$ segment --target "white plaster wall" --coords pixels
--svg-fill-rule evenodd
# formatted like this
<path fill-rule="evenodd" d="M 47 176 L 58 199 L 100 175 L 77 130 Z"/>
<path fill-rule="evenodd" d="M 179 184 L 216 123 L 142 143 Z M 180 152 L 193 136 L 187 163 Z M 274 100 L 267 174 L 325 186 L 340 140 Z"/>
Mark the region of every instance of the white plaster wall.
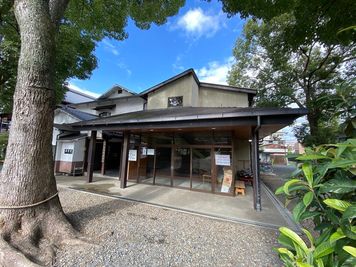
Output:
<path fill-rule="evenodd" d="M 233 143 L 234 161 L 235 170 L 238 171 L 238 170 L 247 169 L 250 167 L 250 144 L 248 140 L 246 140 L 234 139 Z"/>
<path fill-rule="evenodd" d="M 60 140 L 57 142 L 56 161 L 64 161 L 71 162 L 73 161 L 74 149 L 74 142 L 72 141 L 68 141 Z M 64 153 L 65 149 L 73 149 L 73 154 L 66 154 Z"/>
<path fill-rule="evenodd" d="M 132 94 L 124 90 L 121 91 L 123 92 L 119 94 L 118 95 L 117 90 L 107 98 L 111 99 L 114 98 L 129 96 L 132 96 Z"/>
<path fill-rule="evenodd" d="M 77 109 L 84 112 L 94 115 L 97 115 L 97 111 L 92 109 L 95 108 L 95 105 L 91 105 L 93 106 L 85 107 L 76 107 L 76 109 Z"/>
<path fill-rule="evenodd" d="M 93 103 L 76 106 L 77 109 L 84 112 L 95 115 L 99 116 L 100 113 L 105 112 L 109 112 L 112 114 L 110 115 L 115 115 L 132 112 L 143 110 L 143 108 L 145 100 L 139 97 L 135 97 L 131 98 L 125 98 L 121 99 L 111 100 L 106 103 L 106 101 L 101 104 L 99 104 L 103 106 L 116 104 L 116 107 L 112 109 L 98 110 L 94 110 L 95 106 L 96 107 L 100 105 Z"/>
<path fill-rule="evenodd" d="M 148 109 L 168 108 L 168 97 L 183 96 L 183 107 L 196 106 L 198 105 L 198 86 L 192 75 L 188 75 L 180 78 L 177 80 L 164 86 L 153 92 L 148 95 L 147 108 Z"/>
<path fill-rule="evenodd" d="M 117 103 L 115 108 L 111 113 L 111 115 L 115 115 L 132 112 L 139 111 L 143 110 L 144 104 L 144 99 L 140 98 L 125 98 L 127 99 L 123 99 L 118 102 Z"/>
<path fill-rule="evenodd" d="M 55 113 L 54 118 L 54 122 L 55 124 L 72 123 L 80 121 L 76 118 L 60 110 L 56 110 Z M 53 127 L 52 141 L 52 145 L 55 146 L 57 142 L 57 137 L 60 132 L 57 128 Z"/>
<path fill-rule="evenodd" d="M 202 107 L 248 107 L 248 94 L 244 93 L 229 91 L 218 89 L 202 87 L 199 90 L 199 106 Z"/>
<path fill-rule="evenodd" d="M 76 140 L 74 144 L 73 161 L 77 162 L 84 161 L 85 145 L 85 138 L 81 138 L 83 139 Z"/>
<path fill-rule="evenodd" d="M 59 124 L 68 123 L 72 123 L 80 121 L 76 118 L 64 112 L 60 111 L 56 111 L 55 114 L 54 119 L 54 123 Z"/>

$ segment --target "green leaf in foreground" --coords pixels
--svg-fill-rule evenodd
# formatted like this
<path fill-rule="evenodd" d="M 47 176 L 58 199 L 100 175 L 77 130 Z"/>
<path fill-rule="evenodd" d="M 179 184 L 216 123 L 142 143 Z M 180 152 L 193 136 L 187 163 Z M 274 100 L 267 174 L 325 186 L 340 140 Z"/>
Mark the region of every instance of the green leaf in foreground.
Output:
<path fill-rule="evenodd" d="M 328 206 L 335 209 L 340 211 L 343 212 L 349 207 L 352 205 L 349 202 L 340 200 L 338 199 L 325 199 L 323 202 Z"/>

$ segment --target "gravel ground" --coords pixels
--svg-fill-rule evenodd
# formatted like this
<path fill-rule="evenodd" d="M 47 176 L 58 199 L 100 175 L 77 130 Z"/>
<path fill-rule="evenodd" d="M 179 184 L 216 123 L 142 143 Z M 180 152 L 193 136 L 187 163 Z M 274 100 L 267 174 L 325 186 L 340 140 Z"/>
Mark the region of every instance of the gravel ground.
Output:
<path fill-rule="evenodd" d="M 278 266 L 282 265 L 277 255 L 271 248 L 278 246 L 277 240 L 278 232 L 274 230 L 230 222 L 226 222 L 134 202 L 123 201 L 66 189 L 60 189 L 60 198 L 65 212 L 72 223 L 78 230 L 99 246 L 66 247 L 58 251 L 55 266 Z"/>

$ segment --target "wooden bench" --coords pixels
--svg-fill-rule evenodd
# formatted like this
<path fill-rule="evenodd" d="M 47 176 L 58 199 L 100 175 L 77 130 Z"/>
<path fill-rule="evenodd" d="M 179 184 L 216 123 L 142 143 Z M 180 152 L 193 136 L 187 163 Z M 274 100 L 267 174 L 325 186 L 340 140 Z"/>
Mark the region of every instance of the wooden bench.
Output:
<path fill-rule="evenodd" d="M 237 196 L 240 192 L 243 195 L 245 195 L 245 182 L 243 181 L 235 181 L 235 193 Z"/>

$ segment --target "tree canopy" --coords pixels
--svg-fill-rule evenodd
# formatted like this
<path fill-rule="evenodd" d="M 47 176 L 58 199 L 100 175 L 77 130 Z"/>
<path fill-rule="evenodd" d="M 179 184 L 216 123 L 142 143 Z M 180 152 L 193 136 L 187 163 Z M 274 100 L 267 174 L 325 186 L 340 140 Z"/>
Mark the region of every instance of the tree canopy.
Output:
<path fill-rule="evenodd" d="M 293 18 L 292 14 L 284 14 L 267 22 L 250 19 L 245 23 L 243 36 L 237 40 L 233 53 L 236 61 L 228 75 L 228 83 L 232 85 L 245 86 L 258 89 L 257 106 L 268 106 L 309 108 L 307 119 L 310 126 L 304 125 L 298 131 L 300 140 L 309 145 L 331 142 L 335 136 L 337 128 L 336 121 L 329 120 L 330 116 L 325 110 L 335 110 L 335 106 L 328 102 L 318 100 L 321 98 L 335 93 L 335 86 L 345 80 L 352 79 L 355 75 L 355 44 L 344 45 L 336 44 L 326 44 L 314 39 L 293 49 L 286 49 L 284 41 L 284 34 Z"/>
<path fill-rule="evenodd" d="M 97 60 L 94 54 L 96 43 L 106 37 L 118 40 L 123 40 L 129 36 L 125 29 L 129 18 L 135 21 L 136 26 L 142 29 L 149 29 L 151 23 L 162 24 L 166 22 L 166 18 L 175 14 L 179 8 L 184 4 L 184 0 L 168 1 L 131 1 L 127 0 L 121 1 L 110 0 L 108 1 L 93 1 L 89 3 L 85 1 L 69 1 L 65 14 L 59 23 L 56 45 L 55 75 L 56 97 L 58 102 L 62 99 L 65 91 L 65 81 L 71 78 L 85 79 L 90 77 L 93 71 L 97 66 Z M 12 99 L 15 87 L 20 47 L 20 34 L 13 10 L 12 1 L 6 1 L 0 0 L 0 112 L 11 112 L 12 108 Z"/>
<path fill-rule="evenodd" d="M 346 45 L 356 40 L 356 30 L 346 31 L 341 31 L 351 26 L 355 26 L 356 18 L 356 2 L 353 0 L 310 0 L 306 1 L 300 0 L 238 0 L 220 0 L 223 5 L 223 11 L 232 16 L 239 13 L 242 18 L 247 18 L 251 17 L 255 19 L 261 19 L 268 22 L 279 16 L 287 13 L 293 16 L 286 26 L 282 36 L 283 42 L 290 47 L 295 48 L 301 45 L 307 44 L 312 40 L 316 40 L 325 44 L 341 44 Z"/>
<path fill-rule="evenodd" d="M 138 1 L 124 0 L 119 1 L 111 0 L 78 1 L 60 0 L 38 0 L 34 1 L 22 0 L 6 1 L 0 0 L 1 20 L 1 43 L 10 42 L 17 36 L 21 39 L 20 52 L 15 54 L 0 52 L 2 60 L 10 63 L 9 54 L 18 56 L 17 78 L 13 100 L 12 121 L 5 160 L 0 175 L 0 205 L 7 208 L 0 209 L 0 251 L 19 266 L 34 266 L 30 261 L 44 265 L 51 265 L 56 247 L 66 244 L 83 245 L 83 238 L 69 223 L 61 207 L 53 171 L 53 149 L 51 145 L 54 114 L 54 105 L 56 86 L 69 77 L 86 77 L 97 63 L 91 53 L 96 42 L 106 37 L 120 40 L 127 37 L 125 29 L 128 19 L 133 19 L 138 27 L 148 29 L 151 23 L 161 24 L 166 21 L 166 17 L 176 14 L 185 1 L 181 0 L 142 0 Z M 11 27 L 18 32 L 11 39 L 9 34 L 4 32 Z M 0 266 L 8 266 L 5 257 L 0 257 Z M 10 20 L 16 18 L 16 23 L 9 25 Z M 4 15 L 9 16 L 4 24 Z"/>

